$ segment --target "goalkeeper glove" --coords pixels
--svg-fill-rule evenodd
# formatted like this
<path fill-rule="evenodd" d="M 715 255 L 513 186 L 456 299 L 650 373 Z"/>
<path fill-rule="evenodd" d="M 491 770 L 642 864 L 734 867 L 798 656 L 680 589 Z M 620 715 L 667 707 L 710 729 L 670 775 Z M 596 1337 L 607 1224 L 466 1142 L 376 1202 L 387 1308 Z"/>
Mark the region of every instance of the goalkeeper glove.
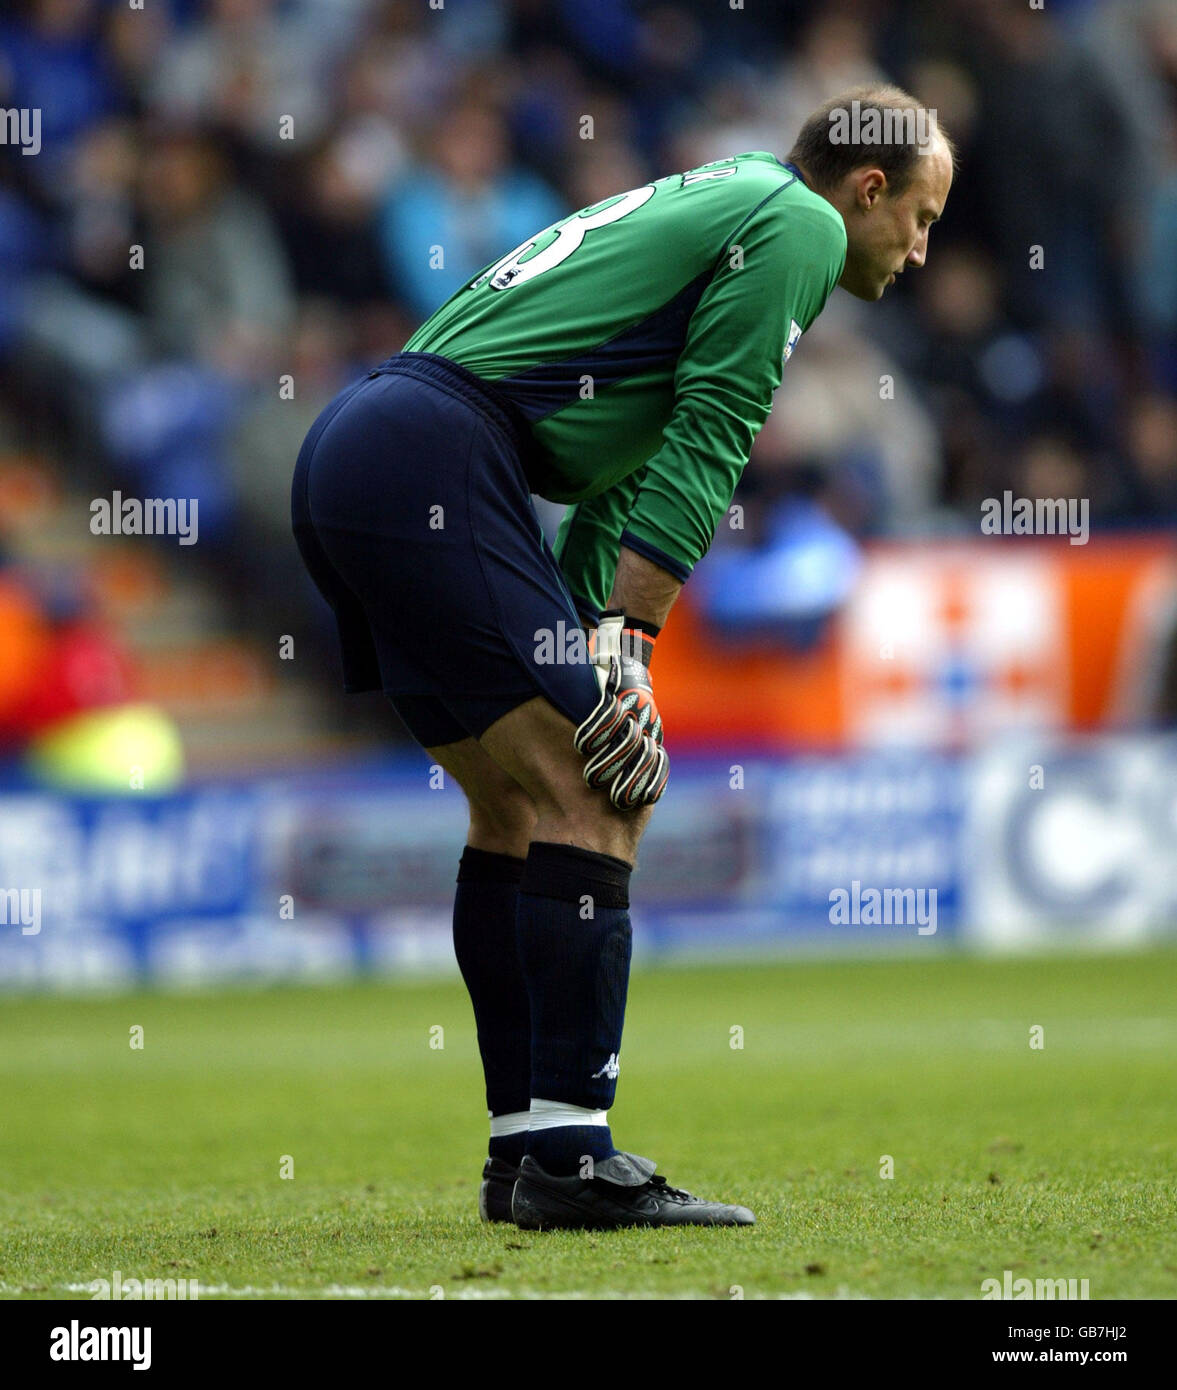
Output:
<path fill-rule="evenodd" d="M 654 638 L 636 628 L 625 628 L 624 614 L 612 609 L 603 614 L 592 640 L 592 660 L 601 690 L 598 704 L 576 731 L 574 745 L 587 759 L 584 775 L 587 786 L 608 790 L 612 804 L 624 810 L 658 801 L 668 781 L 668 756 L 662 745 L 662 722 L 655 703 L 648 668 Z"/>

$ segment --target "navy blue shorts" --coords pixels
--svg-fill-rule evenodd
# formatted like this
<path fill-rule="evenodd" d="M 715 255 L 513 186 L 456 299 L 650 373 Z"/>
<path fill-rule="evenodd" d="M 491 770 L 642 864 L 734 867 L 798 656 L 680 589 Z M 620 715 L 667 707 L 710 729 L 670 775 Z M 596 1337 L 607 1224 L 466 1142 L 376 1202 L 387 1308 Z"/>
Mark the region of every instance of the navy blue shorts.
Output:
<path fill-rule="evenodd" d="M 384 690 L 416 741 L 429 748 L 480 735 L 499 717 L 540 694 L 576 724 L 590 713 L 600 695 L 593 669 L 585 663 L 536 662 L 542 633 L 551 633 L 560 651 L 581 622 L 532 504 L 526 465 L 530 440 L 526 426 L 488 385 L 446 358 L 424 353 L 401 353 L 340 393 L 316 419 L 299 452 L 292 489 L 292 526 L 304 563 L 337 619 L 346 692 Z"/>

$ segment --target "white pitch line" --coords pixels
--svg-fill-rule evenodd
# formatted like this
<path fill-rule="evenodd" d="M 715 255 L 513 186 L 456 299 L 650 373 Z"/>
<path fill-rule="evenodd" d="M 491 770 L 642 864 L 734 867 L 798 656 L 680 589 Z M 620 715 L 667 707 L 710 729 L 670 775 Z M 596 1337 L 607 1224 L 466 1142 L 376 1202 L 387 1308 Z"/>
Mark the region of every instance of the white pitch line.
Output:
<path fill-rule="evenodd" d="M 430 1287 L 412 1288 L 397 1286 L 352 1286 L 330 1285 L 317 1288 L 301 1288 L 276 1284 L 268 1286 L 237 1286 L 219 1284 L 200 1286 L 198 1299 L 165 1301 L 196 1302 L 208 1298 L 265 1298 L 309 1301 L 339 1299 L 371 1300 L 376 1299 L 408 1299 L 420 1301 L 469 1301 L 517 1299 L 531 1301 L 737 1301 L 694 1292 L 592 1291 L 571 1290 L 551 1292 L 526 1289 L 446 1289 L 444 1299 L 430 1299 Z M 825 1296 L 809 1292 L 765 1294 L 747 1292 L 743 1301 L 866 1301 L 872 1298 L 839 1285 L 835 1292 Z M 93 1283 L 48 1284 L 38 1291 L 58 1290 L 75 1294 L 93 1294 Z M 19 1295 L 27 1292 L 24 1286 L 0 1283 L 0 1295 Z M 151 1303 L 158 1300 L 121 1300 L 127 1302 Z"/>

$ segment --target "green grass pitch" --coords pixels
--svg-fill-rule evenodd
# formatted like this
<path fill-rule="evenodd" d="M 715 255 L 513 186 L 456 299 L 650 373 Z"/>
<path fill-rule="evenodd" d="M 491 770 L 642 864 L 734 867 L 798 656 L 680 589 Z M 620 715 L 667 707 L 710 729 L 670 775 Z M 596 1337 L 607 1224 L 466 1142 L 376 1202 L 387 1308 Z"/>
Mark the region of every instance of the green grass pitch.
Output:
<path fill-rule="evenodd" d="M 73 1000 L 26 998 L 0 1001 L 0 1297 L 87 1298 L 95 1278 L 197 1278 L 203 1297 L 767 1297 L 979 1298 L 985 1277 L 1088 1278 L 1091 1298 L 1177 1297 L 1177 1120 L 1177 952 L 1134 955 L 990 960 L 943 956 L 876 961 L 634 970 L 614 1132 L 620 1145 L 655 1158 L 672 1183 L 753 1206 L 754 1229 L 540 1234 L 478 1223 L 475 1192 L 485 1146 L 485 1116 L 471 1014 L 459 981 Z M 129 1047 L 132 1026 L 144 1028 L 142 1050 Z M 1043 1048 L 1031 1048 L 1031 1028 L 1043 1028 Z"/>

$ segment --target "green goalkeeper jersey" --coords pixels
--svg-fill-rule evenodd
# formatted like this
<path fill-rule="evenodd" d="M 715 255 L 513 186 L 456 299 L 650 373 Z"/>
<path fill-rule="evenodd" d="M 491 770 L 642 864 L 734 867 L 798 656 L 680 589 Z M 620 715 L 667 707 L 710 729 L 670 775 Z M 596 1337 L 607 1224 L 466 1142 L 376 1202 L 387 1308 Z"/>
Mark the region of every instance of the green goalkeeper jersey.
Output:
<path fill-rule="evenodd" d="M 826 302 L 843 271 L 847 240 L 842 218 L 829 202 L 809 189 L 795 168 L 764 152 L 752 152 L 663 178 L 563 218 L 483 271 L 449 299 L 410 339 L 404 350 L 440 353 L 492 384 L 528 419 L 536 446 L 531 484 L 539 496 L 569 504 L 554 547 L 572 595 L 586 614 L 607 606 L 621 543 L 685 581 L 709 546 L 768 413 L 787 358 Z"/>

